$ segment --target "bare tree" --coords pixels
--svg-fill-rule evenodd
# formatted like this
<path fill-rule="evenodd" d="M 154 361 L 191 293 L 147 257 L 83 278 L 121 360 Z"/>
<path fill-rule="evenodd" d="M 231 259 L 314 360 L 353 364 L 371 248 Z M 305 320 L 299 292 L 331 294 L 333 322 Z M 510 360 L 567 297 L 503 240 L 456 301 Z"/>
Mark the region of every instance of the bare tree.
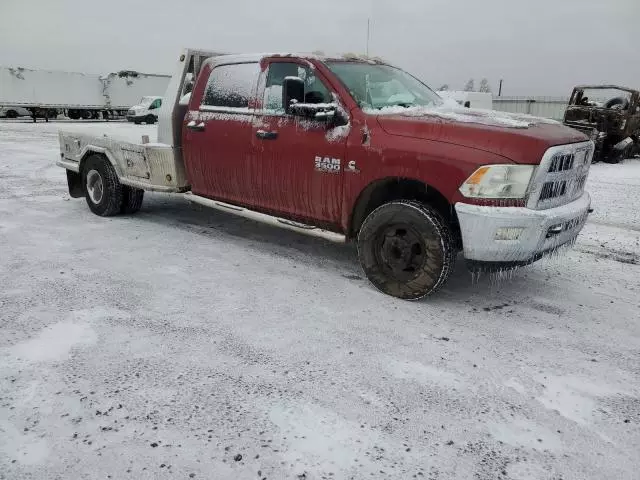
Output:
<path fill-rule="evenodd" d="M 490 93 L 491 93 L 491 90 L 488 79 L 487 78 L 483 78 L 480 83 L 479 90 L 479 92 Z"/>
<path fill-rule="evenodd" d="M 464 89 L 462 90 L 467 91 L 475 91 L 475 82 L 473 78 L 471 79 L 469 79 L 465 85 Z"/>

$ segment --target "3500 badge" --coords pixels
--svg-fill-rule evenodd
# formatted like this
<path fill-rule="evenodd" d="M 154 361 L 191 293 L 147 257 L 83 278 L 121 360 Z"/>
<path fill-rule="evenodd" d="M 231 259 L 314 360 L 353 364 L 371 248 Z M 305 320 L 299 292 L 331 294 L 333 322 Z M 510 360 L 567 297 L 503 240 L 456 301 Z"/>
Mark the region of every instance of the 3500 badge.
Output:
<path fill-rule="evenodd" d="M 340 173 L 341 167 L 341 161 L 340 159 L 325 157 L 315 156 L 315 170 L 320 172 L 331 173 L 335 174 Z"/>

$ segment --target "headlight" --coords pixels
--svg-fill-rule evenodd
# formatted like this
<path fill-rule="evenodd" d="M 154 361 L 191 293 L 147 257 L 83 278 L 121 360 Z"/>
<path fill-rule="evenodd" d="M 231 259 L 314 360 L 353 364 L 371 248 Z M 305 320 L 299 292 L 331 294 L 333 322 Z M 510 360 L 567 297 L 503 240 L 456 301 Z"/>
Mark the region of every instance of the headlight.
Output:
<path fill-rule="evenodd" d="M 491 165 L 478 168 L 461 186 L 459 190 L 465 197 L 471 198 L 494 199 L 521 199 L 526 196 L 530 181 L 536 166 L 526 165 Z"/>

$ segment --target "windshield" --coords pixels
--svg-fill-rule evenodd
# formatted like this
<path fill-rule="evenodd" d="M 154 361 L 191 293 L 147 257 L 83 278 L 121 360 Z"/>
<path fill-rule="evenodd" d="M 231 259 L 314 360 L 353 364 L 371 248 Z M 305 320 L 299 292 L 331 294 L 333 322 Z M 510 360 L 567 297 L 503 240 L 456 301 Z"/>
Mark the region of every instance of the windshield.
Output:
<path fill-rule="evenodd" d="M 629 106 L 631 98 L 631 92 L 619 89 L 605 88 L 586 88 L 577 91 L 572 100 L 572 105 L 589 106 L 607 108 L 620 109 L 624 110 Z"/>
<path fill-rule="evenodd" d="M 142 97 L 139 103 L 139 105 L 145 106 L 149 106 L 155 99 L 155 97 L 151 97 L 145 96 L 146 97 Z"/>
<path fill-rule="evenodd" d="M 364 109 L 378 109 L 397 106 L 405 107 L 422 106 L 437 106 L 442 104 L 442 100 L 437 94 L 424 84 L 409 74 L 397 68 L 386 65 L 357 62 L 334 61 L 327 63 L 328 68 L 339 78 L 349 91 L 354 100 Z"/>

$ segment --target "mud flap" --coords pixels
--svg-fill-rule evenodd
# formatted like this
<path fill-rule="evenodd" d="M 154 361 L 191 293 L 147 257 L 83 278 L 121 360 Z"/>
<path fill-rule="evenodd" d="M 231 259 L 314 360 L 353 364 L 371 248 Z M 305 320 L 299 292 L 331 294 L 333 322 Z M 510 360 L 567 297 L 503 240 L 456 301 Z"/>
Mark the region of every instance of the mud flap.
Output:
<path fill-rule="evenodd" d="M 84 196 L 84 193 L 82 183 L 82 178 L 80 174 L 70 170 L 66 170 L 68 186 L 69 194 L 72 198 L 79 198 Z"/>

